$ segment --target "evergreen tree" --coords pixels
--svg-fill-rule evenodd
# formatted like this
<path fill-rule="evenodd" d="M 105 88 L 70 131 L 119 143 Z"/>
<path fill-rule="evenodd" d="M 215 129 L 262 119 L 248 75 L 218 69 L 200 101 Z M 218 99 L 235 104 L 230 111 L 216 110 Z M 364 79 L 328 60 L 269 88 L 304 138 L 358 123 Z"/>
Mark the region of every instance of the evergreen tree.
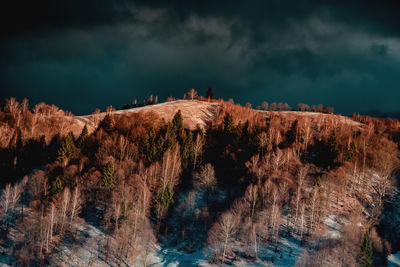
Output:
<path fill-rule="evenodd" d="M 229 134 L 233 133 L 235 127 L 234 126 L 233 116 L 229 113 L 226 113 L 225 117 L 224 118 L 224 133 Z"/>
<path fill-rule="evenodd" d="M 322 187 L 321 176 L 317 176 L 317 177 L 314 183 L 314 187 L 316 187 L 319 193 L 322 193 Z"/>
<path fill-rule="evenodd" d="M 249 128 L 249 122 L 247 119 L 243 126 L 241 131 L 242 143 L 242 144 L 248 146 L 246 145 L 250 145 L 249 142 L 250 144 L 251 134 Z"/>
<path fill-rule="evenodd" d="M 179 136 L 180 140 L 181 142 L 184 133 L 183 120 L 183 118 L 180 110 L 178 110 L 178 111 L 174 116 L 172 122 L 172 126 L 174 131 L 176 132 L 178 138 Z"/>
<path fill-rule="evenodd" d="M 84 146 L 86 139 L 87 141 L 88 133 L 87 127 L 85 124 L 84 128 L 83 128 L 81 133 L 77 140 L 76 145 L 77 147 L 82 149 Z"/>
<path fill-rule="evenodd" d="M 334 164 L 339 154 L 339 142 L 335 132 L 334 130 L 328 140 L 327 144 L 328 152 L 329 152 L 327 156 L 328 156 L 327 161 L 328 159 L 328 164 L 330 165 Z"/>
<path fill-rule="evenodd" d="M 322 140 L 316 143 L 317 154 L 317 158 L 316 159 L 317 163 L 323 167 L 328 168 L 332 167 L 335 163 L 340 151 L 338 138 L 335 131 L 333 131 L 331 135 L 328 139 Z"/>
<path fill-rule="evenodd" d="M 63 191 L 63 183 L 59 176 L 57 176 L 56 179 L 53 180 L 51 184 L 50 193 L 51 195 L 55 195 L 58 194 Z"/>
<path fill-rule="evenodd" d="M 248 132 L 244 133 L 243 133 L 245 125 L 241 125 L 243 124 L 239 122 L 236 126 L 234 126 L 231 133 L 230 134 L 230 138 L 228 138 L 226 139 L 230 141 L 228 142 L 234 145 L 232 146 L 239 147 L 242 145 L 243 140 L 247 140 L 244 142 L 247 142 L 248 138 Z"/>
<path fill-rule="evenodd" d="M 297 119 L 296 119 L 291 126 L 291 127 L 287 132 L 285 137 L 286 145 L 290 146 L 292 144 L 296 141 L 297 127 L 298 122 Z"/>
<path fill-rule="evenodd" d="M 116 182 L 116 173 L 114 163 L 112 159 L 106 164 L 107 165 L 103 168 L 101 184 L 100 185 L 102 188 L 109 189 L 113 188 Z"/>
<path fill-rule="evenodd" d="M 57 159 L 61 162 L 70 158 L 71 158 L 74 152 L 74 140 L 72 132 L 70 132 L 63 141 L 60 146 L 57 153 Z"/>
<path fill-rule="evenodd" d="M 175 150 L 175 148 L 177 140 L 177 133 L 174 126 L 173 125 L 171 121 L 170 123 L 168 123 L 165 135 L 165 150 L 172 149 L 170 150 Z"/>
<path fill-rule="evenodd" d="M 184 169 L 188 169 L 189 168 L 193 158 L 193 137 L 191 132 L 190 131 L 186 133 L 185 132 L 181 147 L 181 153 L 182 165 Z"/>
<path fill-rule="evenodd" d="M 357 151 L 354 141 L 351 141 L 347 151 L 346 152 L 346 161 L 352 161 L 356 158 L 357 154 Z"/>
<path fill-rule="evenodd" d="M 111 132 L 113 128 L 113 122 L 111 117 L 108 113 L 101 122 L 100 121 L 99 128 L 101 128 L 105 131 L 107 132 Z"/>
<path fill-rule="evenodd" d="M 167 187 L 162 196 L 162 201 L 163 205 L 165 208 L 165 210 L 167 210 L 174 204 L 174 200 L 173 199 L 174 193 L 170 185 L 167 185 Z"/>
<path fill-rule="evenodd" d="M 162 155 L 163 150 L 164 142 L 163 138 L 160 136 L 157 137 L 155 130 L 152 127 L 148 132 L 147 134 L 140 144 L 140 152 L 145 156 L 146 162 L 147 164 L 151 164 L 152 162 L 160 160 Z"/>
<path fill-rule="evenodd" d="M 213 99 L 214 97 L 214 93 L 212 88 L 208 88 L 206 95 L 206 98 L 209 99 Z"/>
<path fill-rule="evenodd" d="M 361 264 L 359 264 L 363 267 L 371 267 L 373 266 L 372 259 L 373 253 L 371 241 L 369 236 L 369 232 L 368 229 L 365 233 L 363 240 L 363 242 L 361 248 L 362 255 L 361 256 Z"/>

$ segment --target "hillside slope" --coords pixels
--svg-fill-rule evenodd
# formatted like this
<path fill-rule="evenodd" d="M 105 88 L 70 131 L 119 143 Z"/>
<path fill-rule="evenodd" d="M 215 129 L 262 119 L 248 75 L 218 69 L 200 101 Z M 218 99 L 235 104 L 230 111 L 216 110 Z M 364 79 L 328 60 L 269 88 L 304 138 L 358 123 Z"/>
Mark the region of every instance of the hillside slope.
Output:
<path fill-rule="evenodd" d="M 134 108 L 109 112 L 109 114 L 128 115 L 132 113 L 147 112 L 153 112 L 165 120 L 166 122 L 171 121 L 176 112 L 181 111 L 183 118 L 184 126 L 189 129 L 193 130 L 199 127 L 204 129 L 206 123 L 213 120 L 221 109 L 224 102 L 220 101 L 209 102 L 196 100 L 178 100 L 174 101 Z M 326 114 L 314 112 L 288 111 L 275 111 L 251 110 L 264 114 L 267 118 L 273 116 L 280 116 L 292 120 L 306 118 L 313 120 L 319 117 L 321 123 L 326 123 L 330 121 L 336 121 L 351 126 L 362 126 L 359 122 L 353 120 L 346 116 L 331 114 Z M 70 117 L 74 124 L 80 126 L 81 128 L 86 124 L 90 131 L 93 131 L 97 125 L 108 113 L 103 111 L 102 113 L 79 116 Z"/>
<path fill-rule="evenodd" d="M 109 114 L 119 114 L 119 115 L 142 112 L 154 112 L 166 121 L 170 121 L 178 110 L 181 110 L 185 127 L 192 130 L 198 127 L 204 128 L 206 122 L 213 119 L 218 109 L 218 104 L 213 102 L 182 100 L 175 101 L 167 102 L 151 105 L 129 109 L 113 111 Z M 87 125 L 92 128 L 94 128 L 97 122 L 104 118 L 107 114 L 107 112 L 101 112 L 103 113 L 80 116 L 76 116 L 75 119 Z"/>

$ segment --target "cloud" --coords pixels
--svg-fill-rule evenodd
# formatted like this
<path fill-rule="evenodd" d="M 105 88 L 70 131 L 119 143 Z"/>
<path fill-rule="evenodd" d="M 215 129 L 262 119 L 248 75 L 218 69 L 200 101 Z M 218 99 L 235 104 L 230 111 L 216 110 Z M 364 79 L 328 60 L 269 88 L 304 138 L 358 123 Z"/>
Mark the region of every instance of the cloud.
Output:
<path fill-rule="evenodd" d="M 11 4 L 8 12 L 15 22 L 11 27 L 0 26 L 3 33 L 0 48 L 0 78 L 1 96 L 29 97 L 33 103 L 44 100 L 79 113 L 86 113 L 99 106 L 103 108 L 109 104 L 119 106 L 135 98 L 142 99 L 151 93 L 157 94 L 162 98 L 172 95 L 179 96 L 190 87 L 198 88 L 200 93 L 210 86 L 214 88 L 217 95 L 226 99 L 231 97 L 240 102 L 252 101 L 256 106 L 261 100 L 274 101 L 286 101 L 293 105 L 299 102 L 332 105 L 340 112 L 364 111 L 373 109 L 392 110 L 397 108 L 397 104 L 390 100 L 386 95 L 400 96 L 396 89 L 398 68 L 400 61 L 400 42 L 395 13 L 389 6 L 394 7 L 394 1 L 383 8 L 375 2 L 364 4 L 358 1 L 348 4 L 343 1 L 268 1 L 234 4 L 206 1 L 201 5 L 183 1 L 154 2 L 106 1 L 71 1 L 45 1 L 34 5 L 28 2 L 22 10 L 18 4 Z"/>

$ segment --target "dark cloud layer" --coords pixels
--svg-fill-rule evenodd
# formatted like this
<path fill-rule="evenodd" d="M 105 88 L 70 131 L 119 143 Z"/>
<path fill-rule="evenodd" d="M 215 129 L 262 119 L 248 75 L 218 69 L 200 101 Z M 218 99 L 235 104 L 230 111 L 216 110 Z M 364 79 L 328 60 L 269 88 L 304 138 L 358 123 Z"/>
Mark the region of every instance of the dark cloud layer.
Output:
<path fill-rule="evenodd" d="M 332 105 L 338 112 L 349 113 L 353 111 L 364 112 L 371 110 L 398 111 L 400 62 L 400 32 L 399 7 L 396 1 L 254 1 L 235 4 L 231 1 L 203 1 L 199 2 L 179 1 L 122 1 L 90 0 L 84 1 L 70 0 L 46 1 L 11 1 L 0 10 L 0 98 L 15 96 L 19 98 L 28 97 L 33 104 L 42 101 L 56 104 L 75 113 L 87 113 L 98 107 L 103 108 L 110 104 L 118 107 L 136 98 L 141 99 L 152 93 L 164 98 L 171 95 L 180 96 L 189 88 L 195 87 L 203 94 L 207 87 L 213 87 L 218 97 L 232 98 L 241 103 L 249 101 L 257 106 L 262 100 L 273 101 L 286 101 L 293 105 L 299 102 Z"/>

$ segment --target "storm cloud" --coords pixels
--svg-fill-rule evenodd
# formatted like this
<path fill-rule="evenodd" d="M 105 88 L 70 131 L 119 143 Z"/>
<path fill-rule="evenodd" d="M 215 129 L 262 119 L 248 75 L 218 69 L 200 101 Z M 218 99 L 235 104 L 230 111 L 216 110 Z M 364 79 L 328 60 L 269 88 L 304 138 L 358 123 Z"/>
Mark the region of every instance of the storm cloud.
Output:
<path fill-rule="evenodd" d="M 337 112 L 350 113 L 354 111 L 363 113 L 371 110 L 398 111 L 400 62 L 400 21 L 397 17 L 400 10 L 396 1 L 282 1 L 256 1 L 234 4 L 230 1 L 203 1 L 199 2 L 179 1 L 154 2 L 89 0 L 85 1 L 67 0 L 49 1 L 14 1 L 5 5 L 1 12 L 0 65 L 0 98 L 15 96 L 19 98 L 28 97 L 32 104 L 42 101 L 52 103 L 78 114 L 87 113 L 98 107 L 103 108 L 110 105 L 118 107 L 135 99 L 142 99 L 151 94 L 157 94 L 162 99 L 171 95 L 181 97 L 186 90 L 194 87 L 203 95 L 208 87 L 213 87 L 217 97 L 234 98 L 236 102 L 260 104 L 262 100 L 287 102 L 293 106 L 300 102 L 333 106 Z"/>

